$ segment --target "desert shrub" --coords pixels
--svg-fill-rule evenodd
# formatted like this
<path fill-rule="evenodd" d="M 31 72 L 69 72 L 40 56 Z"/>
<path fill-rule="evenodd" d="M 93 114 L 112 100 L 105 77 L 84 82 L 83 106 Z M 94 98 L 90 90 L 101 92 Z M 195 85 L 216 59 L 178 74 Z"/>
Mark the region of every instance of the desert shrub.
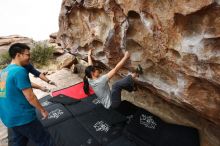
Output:
<path fill-rule="evenodd" d="M 45 65 L 47 65 L 49 62 L 50 61 L 54 59 L 53 53 L 54 53 L 55 48 L 53 46 L 49 46 L 46 42 L 36 42 L 38 43 L 34 43 L 33 48 L 31 50 L 31 63 L 39 67 Z"/>

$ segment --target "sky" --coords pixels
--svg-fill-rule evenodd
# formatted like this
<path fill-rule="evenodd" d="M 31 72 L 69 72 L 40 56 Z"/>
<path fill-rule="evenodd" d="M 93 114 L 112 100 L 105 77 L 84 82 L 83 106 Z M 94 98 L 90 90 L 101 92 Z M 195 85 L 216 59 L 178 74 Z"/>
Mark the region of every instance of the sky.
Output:
<path fill-rule="evenodd" d="M 20 35 L 32 38 L 37 41 L 42 40 L 48 39 L 50 34 L 58 31 L 58 19 L 61 7 L 61 4 L 62 0 L 0 0 L 0 36 L 16 35 Z"/>

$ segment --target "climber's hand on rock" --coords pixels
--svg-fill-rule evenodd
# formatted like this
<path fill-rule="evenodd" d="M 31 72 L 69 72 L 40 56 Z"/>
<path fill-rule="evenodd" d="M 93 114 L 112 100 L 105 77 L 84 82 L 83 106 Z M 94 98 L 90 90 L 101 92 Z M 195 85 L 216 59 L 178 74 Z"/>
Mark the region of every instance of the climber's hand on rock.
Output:
<path fill-rule="evenodd" d="M 127 50 L 124 55 L 124 56 L 126 59 L 130 57 L 130 54 Z"/>
<path fill-rule="evenodd" d="M 93 52 L 94 48 L 91 48 L 88 52 L 88 56 L 91 56 L 92 54 L 92 50 Z"/>

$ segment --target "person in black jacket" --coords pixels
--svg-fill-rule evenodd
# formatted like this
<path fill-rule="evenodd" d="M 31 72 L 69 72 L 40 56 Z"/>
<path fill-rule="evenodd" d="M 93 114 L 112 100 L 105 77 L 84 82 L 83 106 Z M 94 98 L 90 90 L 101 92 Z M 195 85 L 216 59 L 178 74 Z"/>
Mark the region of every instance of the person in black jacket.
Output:
<path fill-rule="evenodd" d="M 36 77 L 37 77 L 51 85 L 55 85 L 56 87 L 56 83 L 50 80 L 46 77 L 44 73 L 42 73 L 36 69 L 34 67 L 32 64 L 27 64 L 29 65 L 23 66 L 28 72 L 32 74 Z M 44 87 L 41 86 L 32 82 L 31 83 L 33 88 L 38 89 L 44 92 L 49 92 L 50 90 L 48 88 Z"/>

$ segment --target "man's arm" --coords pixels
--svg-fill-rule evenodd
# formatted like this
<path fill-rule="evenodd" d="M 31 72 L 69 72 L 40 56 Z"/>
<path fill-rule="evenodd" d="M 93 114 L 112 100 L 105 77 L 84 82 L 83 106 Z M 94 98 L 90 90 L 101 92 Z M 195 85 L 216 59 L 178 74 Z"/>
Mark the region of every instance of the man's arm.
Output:
<path fill-rule="evenodd" d="M 111 79 L 118 71 L 125 63 L 127 59 L 128 59 L 130 55 L 128 51 L 126 51 L 124 56 L 120 61 L 111 71 L 107 73 L 108 79 Z"/>
<path fill-rule="evenodd" d="M 49 92 L 50 90 L 45 87 L 43 87 L 39 85 L 32 82 L 31 83 L 32 88 L 41 90 L 41 91 L 45 92 Z"/>
<path fill-rule="evenodd" d="M 23 67 L 27 69 L 26 70 L 35 76 L 40 78 L 42 80 L 52 85 L 57 85 L 55 83 L 50 80 L 42 73 L 36 69 L 34 67 L 32 64 L 29 64 Z"/>
<path fill-rule="evenodd" d="M 28 71 L 28 72 L 32 74 L 36 77 L 39 77 L 41 73 L 42 72 L 38 72 L 40 71 L 36 70 L 32 64 L 29 64 L 23 67 Z"/>
<path fill-rule="evenodd" d="M 94 49 L 90 49 L 88 53 L 88 62 L 89 66 L 92 65 L 93 65 L 92 59 L 91 54 L 92 56 L 92 50 Z"/>
<path fill-rule="evenodd" d="M 39 76 L 40 79 L 48 83 L 48 84 L 55 85 L 56 87 L 56 83 L 48 79 L 44 74 L 45 73 L 41 73 Z"/>
<path fill-rule="evenodd" d="M 42 72 L 39 76 L 40 79 L 48 83 L 49 83 L 50 80 L 49 80 Z"/>
<path fill-rule="evenodd" d="M 31 83 L 32 88 L 41 90 L 42 89 L 40 85 L 39 87 L 39 85 L 32 82 Z"/>
<path fill-rule="evenodd" d="M 37 98 L 33 92 L 32 88 L 26 88 L 28 89 L 23 89 L 22 91 L 24 95 L 30 104 L 40 111 L 44 119 L 45 118 L 48 116 L 48 113 L 45 109 L 39 102 Z"/>

